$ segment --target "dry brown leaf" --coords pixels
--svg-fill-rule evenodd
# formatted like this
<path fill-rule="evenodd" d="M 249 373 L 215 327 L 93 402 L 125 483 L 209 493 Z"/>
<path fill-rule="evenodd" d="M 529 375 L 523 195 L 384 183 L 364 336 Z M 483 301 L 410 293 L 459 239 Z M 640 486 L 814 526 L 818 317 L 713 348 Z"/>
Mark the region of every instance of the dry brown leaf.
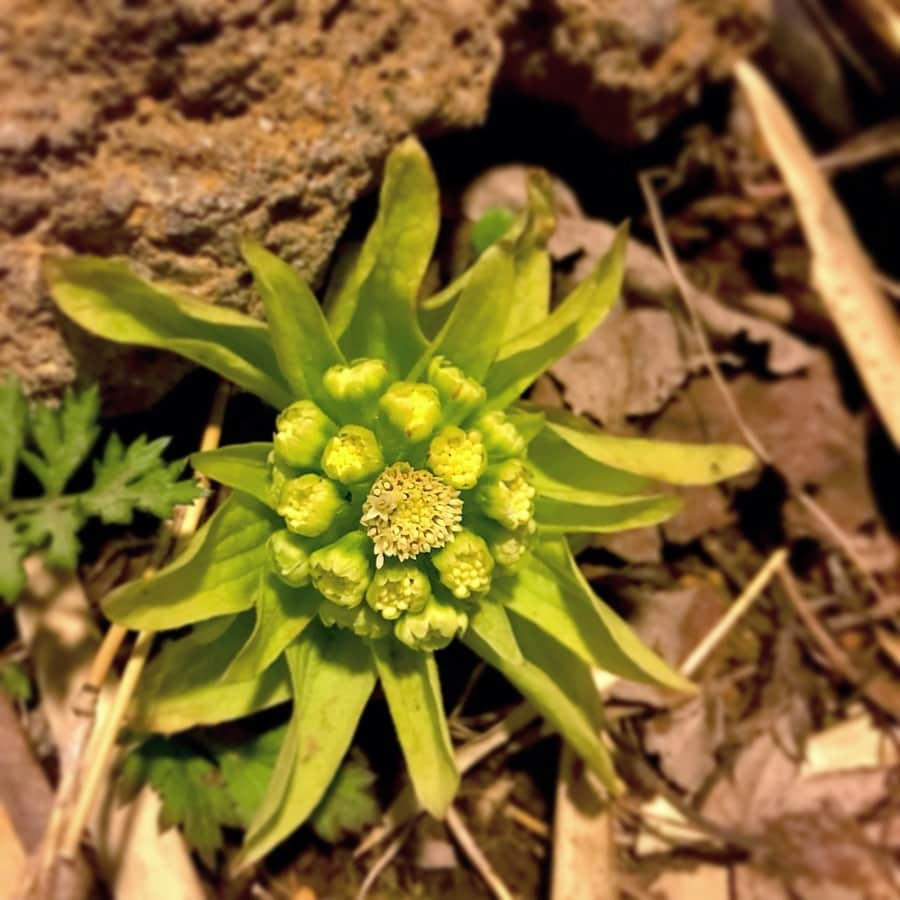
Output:
<path fill-rule="evenodd" d="M 4 805 L 0 802 L 0 900 L 12 900 L 24 876 L 26 863 L 26 853 Z"/>

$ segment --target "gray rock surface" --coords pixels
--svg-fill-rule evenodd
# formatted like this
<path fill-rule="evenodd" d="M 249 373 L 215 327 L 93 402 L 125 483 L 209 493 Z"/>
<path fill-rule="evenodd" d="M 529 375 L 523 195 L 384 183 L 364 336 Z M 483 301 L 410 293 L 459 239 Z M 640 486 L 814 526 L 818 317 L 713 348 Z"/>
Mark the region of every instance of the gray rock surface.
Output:
<path fill-rule="evenodd" d="M 58 317 L 41 284 L 40 260 L 48 251 L 126 255 L 139 273 L 215 302 L 256 311 L 237 249 L 240 236 L 254 234 L 318 284 L 355 200 L 377 183 L 382 161 L 393 144 L 411 131 L 428 136 L 481 123 L 507 47 L 503 77 L 522 91 L 572 101 L 602 134 L 633 141 L 653 135 L 760 25 L 749 10 L 758 0 L 653 0 L 648 5 L 624 0 L 325 0 L 295 3 L 288 0 L 110 0 L 84 5 L 62 0 L 3 0 L 0 9 L 0 370 L 17 372 L 31 393 L 51 394 L 76 377 L 103 382 L 108 410 L 137 409 L 156 398 L 184 372 L 183 366 L 152 352 L 124 350 L 90 338 Z M 626 98 L 598 114 L 606 96 Z"/>

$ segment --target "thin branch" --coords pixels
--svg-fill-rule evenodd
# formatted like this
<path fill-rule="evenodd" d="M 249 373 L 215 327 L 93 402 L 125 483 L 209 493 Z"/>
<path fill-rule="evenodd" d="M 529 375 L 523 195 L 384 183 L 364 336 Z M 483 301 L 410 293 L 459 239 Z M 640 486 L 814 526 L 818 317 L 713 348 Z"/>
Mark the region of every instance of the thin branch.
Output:
<path fill-rule="evenodd" d="M 687 677 L 694 675 L 766 588 L 776 572 L 783 570 L 787 555 L 786 548 L 780 548 L 773 552 L 742 593 L 723 616 L 694 649 L 680 667 L 680 672 Z"/>
<path fill-rule="evenodd" d="M 94 804 L 113 752 L 118 732 L 152 645 L 153 634 L 145 631 L 138 634 L 109 711 L 87 746 L 87 738 L 93 724 L 99 692 L 126 633 L 122 627 L 114 624 L 110 628 L 93 661 L 86 681 L 78 695 L 77 708 L 85 724 L 71 771 L 71 781 L 61 787 L 67 788 L 54 807 L 68 820 L 57 849 L 59 824 L 54 826 L 45 863 L 52 868 L 57 857 L 67 862 L 74 861 L 84 828 Z M 179 511 L 172 529 L 166 528 L 143 577 L 150 577 L 155 573 L 173 547 L 196 531 L 206 506 L 207 497 L 205 493 L 190 506 Z M 200 450 L 211 450 L 218 446 L 230 390 L 227 382 L 220 382 L 212 402 L 208 423 L 203 433 Z M 78 795 L 70 816 L 66 814 L 73 795 L 77 789 Z M 197 476 L 202 488 L 209 489 L 208 481 L 202 476 Z M 90 755 L 84 759 L 86 744 Z"/>
<path fill-rule="evenodd" d="M 406 826 L 392 841 L 372 866 L 366 876 L 356 896 L 356 900 L 365 900 L 379 876 L 395 857 L 411 833 L 414 819 L 406 824 Z"/>
<path fill-rule="evenodd" d="M 453 806 L 447 812 L 445 820 L 450 831 L 460 848 L 481 876 L 493 895 L 499 900 L 513 900 L 513 896 L 480 848 L 458 812 Z"/>
<path fill-rule="evenodd" d="M 747 423 L 717 363 L 704 328 L 695 309 L 694 301 L 695 289 L 686 277 L 674 252 L 665 224 L 650 172 L 643 172 L 637 177 L 646 203 L 655 235 L 664 259 L 677 286 L 700 347 L 704 363 L 721 395 L 726 407 L 744 439 L 764 463 L 779 471 L 792 497 L 816 519 L 839 548 L 855 566 L 873 595 L 882 600 L 882 592 L 842 529 L 823 508 L 779 469 L 772 454 Z"/>

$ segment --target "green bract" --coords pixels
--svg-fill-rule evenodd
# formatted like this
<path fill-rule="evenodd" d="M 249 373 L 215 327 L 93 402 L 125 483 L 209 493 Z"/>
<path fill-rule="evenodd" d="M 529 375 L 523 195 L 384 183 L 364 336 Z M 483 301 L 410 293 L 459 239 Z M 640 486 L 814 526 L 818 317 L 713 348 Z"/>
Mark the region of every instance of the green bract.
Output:
<path fill-rule="evenodd" d="M 552 224 L 545 178 L 532 178 L 529 205 L 462 275 L 436 296 L 418 298 L 439 226 L 436 180 L 421 146 L 408 139 L 388 159 L 377 218 L 353 263 L 329 289 L 326 314 L 294 270 L 253 242 L 244 247 L 269 324 L 147 285 L 118 263 L 88 257 L 54 260 L 47 273 L 57 304 L 82 326 L 106 338 L 175 350 L 258 394 L 277 409 L 273 440 L 195 454 L 194 466 L 234 491 L 177 560 L 153 580 L 126 585 L 108 596 L 103 609 L 112 620 L 135 628 L 165 630 L 196 623 L 192 632 L 168 643 L 152 663 L 133 710 L 132 726 L 164 732 L 237 718 L 293 698 L 293 713 L 265 798 L 248 831 L 242 861 L 256 860 L 308 818 L 333 778 L 377 680 L 383 687 L 417 795 L 428 812 L 441 817 L 459 784 L 433 654 L 457 637 L 507 676 L 613 788 L 616 778 L 602 740 L 592 668 L 681 690 L 692 687 L 640 641 L 617 615 L 595 596 L 573 560 L 565 533 L 613 531 L 661 522 L 677 509 L 677 499 L 652 491 L 655 480 L 701 485 L 742 472 L 754 463 L 751 453 L 741 447 L 676 445 L 615 437 L 566 412 L 536 409 L 517 399 L 542 372 L 593 330 L 617 300 L 623 275 L 625 229 L 591 275 L 554 309 L 549 306 L 550 264 L 545 246 Z"/>

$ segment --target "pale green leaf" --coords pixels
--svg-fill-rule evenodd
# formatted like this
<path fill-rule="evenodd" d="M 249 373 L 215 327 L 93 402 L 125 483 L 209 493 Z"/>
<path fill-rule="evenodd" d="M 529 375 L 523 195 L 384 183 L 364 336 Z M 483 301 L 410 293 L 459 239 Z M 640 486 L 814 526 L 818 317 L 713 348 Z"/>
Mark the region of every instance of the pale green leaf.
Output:
<path fill-rule="evenodd" d="M 598 598 L 584 578 L 563 539 L 542 540 L 514 579 L 497 580 L 492 591 L 514 615 L 527 619 L 549 634 L 586 662 L 625 679 L 659 685 L 693 693 L 694 686 L 648 647 L 615 612 Z"/>
<path fill-rule="evenodd" d="M 213 746 L 222 774 L 239 816 L 242 827 L 249 825 L 261 804 L 287 730 L 286 723 L 235 743 L 217 743 Z"/>
<path fill-rule="evenodd" d="M 433 250 L 439 226 L 439 205 L 437 184 L 427 156 L 419 143 L 411 137 L 399 145 L 388 158 L 381 188 L 377 218 L 357 260 L 357 271 L 345 280 L 344 290 L 336 299 L 331 315 L 332 327 L 340 337 L 340 346 L 348 358 L 371 356 L 384 358 L 397 375 L 406 375 L 426 345 L 415 317 L 416 298 Z M 342 321 L 348 321 L 347 329 L 341 333 Z"/>
<path fill-rule="evenodd" d="M 188 635 L 164 642 L 161 651 L 149 662 L 141 679 L 128 715 L 128 724 L 136 730 L 167 733 L 238 719 L 287 701 L 291 697 L 287 667 L 283 658 L 278 659 L 259 676 L 249 681 L 224 683 L 221 678 L 234 657 L 246 641 L 253 627 L 253 613 L 246 612 L 200 623 Z"/>
<path fill-rule="evenodd" d="M 546 534 L 559 534 L 583 532 L 600 533 L 613 532 L 659 524 L 671 518 L 683 505 L 679 497 L 661 494 L 651 496 L 619 497 L 616 505 L 602 503 L 614 495 L 598 494 L 596 498 L 602 502 L 583 503 L 537 495 L 535 507 L 535 519 L 541 531 Z M 582 497 L 591 498 L 590 492 L 582 492 Z"/>
<path fill-rule="evenodd" d="M 151 347 L 175 352 L 214 371 L 280 409 L 292 402 L 293 392 L 279 369 L 267 326 L 234 310 L 171 294 L 139 279 L 122 263 L 89 256 L 53 259 L 44 268 L 53 298 L 63 312 L 86 330 L 112 341 Z"/>
<path fill-rule="evenodd" d="M 198 621 L 248 609 L 252 604 L 260 573 L 267 562 L 266 541 L 270 533 L 281 525 L 281 520 L 247 494 L 238 493 L 231 496 L 196 534 L 176 561 L 153 577 L 133 581 L 112 592 L 103 602 L 103 609 L 109 619 L 135 629 L 156 631 L 175 628 Z"/>
<path fill-rule="evenodd" d="M 488 249 L 479 261 L 446 322 L 412 372 L 411 378 L 415 379 L 424 372 L 430 359 L 437 355 L 442 355 L 472 378 L 480 380 L 484 377 L 497 353 L 513 299 L 514 259 L 506 245 L 502 243 Z"/>
<path fill-rule="evenodd" d="M 594 330 L 618 299 L 624 273 L 624 258 L 628 230 L 623 226 L 618 232 L 612 246 L 592 273 L 542 321 L 504 344 L 486 379 L 489 403 L 492 407 L 503 408 L 511 404 L 544 371 Z"/>
<path fill-rule="evenodd" d="M 373 657 L 416 794 L 422 806 L 436 818 L 442 818 L 458 790 L 459 780 L 444 710 L 437 668 L 433 654 L 411 649 L 392 637 L 371 642 Z"/>
<path fill-rule="evenodd" d="M 230 445 L 214 450 L 195 453 L 189 459 L 194 468 L 216 482 L 248 494 L 264 504 L 271 506 L 270 485 L 270 467 L 268 463 L 268 457 L 273 448 L 271 442 L 254 442 L 250 443 Z"/>
<path fill-rule="evenodd" d="M 517 665 L 507 661 L 470 630 L 465 634 L 464 641 L 472 650 L 500 672 L 531 702 L 582 758 L 592 771 L 599 776 L 611 791 L 616 791 L 618 783 L 610 757 L 600 738 L 598 716 L 599 697 L 592 683 L 589 667 L 546 635 L 531 636 L 526 626 L 517 636 L 527 659 Z"/>
<path fill-rule="evenodd" d="M 605 432 L 581 418 L 560 410 L 545 410 L 548 419 L 546 430 L 582 454 L 602 464 L 643 477 L 680 485 L 702 485 L 714 483 L 744 473 L 758 464 L 755 455 L 747 448 L 735 445 L 707 444 L 688 444 L 639 438 L 618 437 Z"/>
<path fill-rule="evenodd" d="M 479 600 L 469 616 L 469 630 L 475 634 L 499 656 L 512 664 L 520 664 L 524 659 L 506 612 L 502 605 L 502 594 L 498 596 L 493 590 L 490 595 Z M 495 576 L 494 581 L 495 586 L 507 578 L 516 576 Z"/>
<path fill-rule="evenodd" d="M 315 616 L 323 597 L 311 586 L 300 588 L 290 587 L 268 571 L 263 570 L 254 602 L 256 616 L 254 629 L 247 642 L 233 661 L 225 676 L 226 681 L 249 680 L 264 671 L 304 629 Z"/>
<path fill-rule="evenodd" d="M 313 621 L 299 640 L 284 652 L 291 672 L 294 700 L 293 715 L 263 802 L 248 830 L 244 846 L 236 861 L 237 866 L 244 867 L 261 858 L 304 822 L 322 798 L 349 747 L 358 722 L 376 680 L 371 658 L 360 639 L 347 630 L 336 628 L 329 629 Z"/>
<path fill-rule="evenodd" d="M 273 346 L 281 370 L 295 392 L 296 398 L 309 397 L 328 410 L 334 401 L 322 387 L 322 375 L 330 366 L 344 363 L 345 359 L 338 348 L 318 301 L 294 269 L 252 240 L 242 244 L 242 253 L 252 272 L 256 286 L 263 300 Z"/>
<path fill-rule="evenodd" d="M 580 452 L 542 424 L 541 429 L 528 445 L 527 457 L 536 491 L 551 496 L 570 490 L 587 490 L 625 496 L 649 492 L 655 484 L 650 479 L 613 467 Z"/>
<path fill-rule="evenodd" d="M 374 784 L 376 779 L 365 757 L 357 748 L 353 748 L 345 761 L 340 767 L 321 801 L 310 817 L 310 825 L 321 839 L 335 844 L 349 835 L 358 835 L 368 826 L 374 825 L 379 819 L 380 809 L 375 792 Z"/>

